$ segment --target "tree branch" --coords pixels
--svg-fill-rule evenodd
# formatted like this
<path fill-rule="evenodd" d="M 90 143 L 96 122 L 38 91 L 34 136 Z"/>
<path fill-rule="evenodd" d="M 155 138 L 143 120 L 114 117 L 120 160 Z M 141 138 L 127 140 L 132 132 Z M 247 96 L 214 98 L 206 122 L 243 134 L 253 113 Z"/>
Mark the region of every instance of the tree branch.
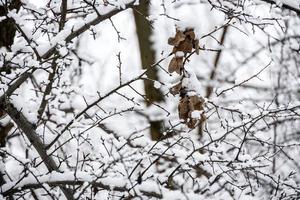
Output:
<path fill-rule="evenodd" d="M 113 16 L 120 12 L 121 12 L 129 8 L 130 8 L 134 7 L 135 1 L 131 1 L 133 2 L 126 4 L 124 9 L 120 9 L 116 8 L 114 9 L 110 12 L 106 14 L 102 15 L 97 15 L 97 18 L 86 24 L 74 31 L 69 35 L 65 38 L 65 42 L 68 43 L 73 39 L 78 36 L 85 32 L 85 31 L 89 30 L 90 27 L 96 25 L 105 20 L 108 19 Z M 56 47 L 54 46 L 53 45 L 44 55 L 43 53 L 42 58 L 46 59 L 50 57 L 56 51 Z"/>
<path fill-rule="evenodd" d="M 23 114 L 14 107 L 7 99 L 4 105 L 1 106 L 2 108 L 11 118 L 23 132 L 29 140 L 36 150 L 49 171 L 58 171 L 58 167 L 52 157 L 48 156 L 44 145 L 42 141 L 38 135 L 35 131 L 35 129 L 34 125 L 29 122 Z M 65 195 L 68 200 L 74 200 L 71 190 L 63 186 L 59 186 Z"/>
<path fill-rule="evenodd" d="M 65 39 L 66 43 L 70 42 L 73 39 L 89 29 L 91 26 L 96 25 L 105 20 L 108 19 L 114 15 L 118 13 L 134 6 L 135 1 L 130 2 L 132 3 L 126 4 L 126 8 L 122 9 L 117 9 L 117 8 L 106 14 L 98 17 L 90 22 L 84 25 L 80 28 L 73 32 Z M 0 105 L 4 100 L 4 99 L 8 97 L 22 84 L 30 77 L 37 68 L 33 68 L 31 72 L 26 72 L 22 74 L 20 78 L 16 80 L 14 84 L 9 87 L 5 93 L 0 98 Z M 53 53 L 55 53 L 56 48 L 55 46 L 51 48 L 45 53 L 45 54 L 41 56 L 41 58 L 46 59 L 53 55 Z M 64 10 L 65 9 L 64 5 L 62 5 L 62 9 Z M 61 19 L 60 24 L 62 24 L 63 19 Z"/>
<path fill-rule="evenodd" d="M 300 15 L 300 2 L 298 1 L 298 8 L 293 6 L 292 5 L 287 3 L 283 1 L 281 1 L 282 3 L 282 7 L 291 11 L 292 11 L 296 12 L 299 17 Z M 261 1 L 272 4 L 276 4 L 276 1 L 272 0 L 261 0 Z M 293 0 L 293 1 L 297 1 L 298 0 Z"/>
<path fill-rule="evenodd" d="M 45 183 L 51 186 L 72 185 L 82 185 L 88 181 L 82 180 L 75 180 L 71 179 L 73 180 L 60 180 L 40 181 L 33 183 L 28 183 L 21 186 L 16 187 L 12 187 L 12 188 L 7 190 L 1 191 L 4 197 L 22 191 L 29 189 L 38 189 L 43 187 L 41 186 Z M 109 191 L 113 190 L 114 191 L 122 192 L 126 192 L 130 190 L 131 189 L 125 186 L 117 186 L 113 187 L 112 185 L 106 184 L 102 181 L 96 180 L 91 182 L 90 181 L 91 186 L 95 188 L 100 188 Z M 154 192 L 146 191 L 142 189 L 138 190 L 145 196 L 154 198 L 161 199 L 163 198 L 162 194 L 161 194 Z"/>

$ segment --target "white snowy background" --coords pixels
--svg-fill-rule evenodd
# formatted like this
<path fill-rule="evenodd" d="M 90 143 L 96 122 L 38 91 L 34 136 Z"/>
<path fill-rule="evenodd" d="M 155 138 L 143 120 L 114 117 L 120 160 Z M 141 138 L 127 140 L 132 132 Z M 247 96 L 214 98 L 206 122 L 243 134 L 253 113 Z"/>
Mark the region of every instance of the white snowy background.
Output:
<path fill-rule="evenodd" d="M 206 109 L 208 119 L 206 125 L 210 134 L 204 134 L 200 141 L 196 130 L 189 130 L 183 123 L 175 127 L 180 133 L 166 141 L 158 143 L 150 140 L 148 119 L 136 112 L 146 113 L 152 119 L 161 119 L 165 121 L 167 131 L 170 125 L 175 125 L 179 123 L 177 108 L 179 97 L 168 94 L 164 102 L 158 104 L 168 111 L 170 115 L 159 107 L 153 106 L 146 108 L 144 100 L 131 89 L 125 86 L 118 92 L 140 104 L 134 103 L 119 95 L 114 94 L 109 96 L 86 113 L 94 119 L 82 116 L 72 124 L 72 131 L 63 133 L 59 141 L 47 152 L 68 157 L 68 162 L 63 162 L 59 172 L 48 173 L 43 165 L 36 165 L 41 161 L 38 155 L 32 148 L 28 148 L 29 142 L 24 135 L 10 139 L 5 149 L 9 154 L 1 166 L 9 176 L 8 181 L 0 190 L 4 192 L 12 188 L 17 188 L 32 183 L 40 183 L 79 180 L 85 182 L 74 196 L 89 197 L 89 191 L 82 190 L 89 182 L 98 181 L 111 187 L 132 187 L 139 175 L 153 160 L 170 146 L 180 140 L 180 144 L 172 146 L 166 153 L 176 157 L 176 162 L 170 165 L 161 163 L 162 174 L 155 164 L 143 175 L 144 181 L 135 187 L 136 191 L 146 191 L 162 194 L 164 199 L 279 199 L 282 194 L 284 198 L 300 196 L 299 137 L 300 73 L 299 38 L 270 46 L 286 36 L 300 36 L 300 18 L 295 13 L 286 11 L 280 6 L 280 2 L 299 9 L 300 1 L 276 1 L 279 7 L 260 1 L 244 1 L 243 13 L 249 14 L 248 22 L 232 18 L 223 47 L 215 40 L 221 37 L 222 29 L 214 33 L 212 37 L 205 35 L 228 22 L 228 16 L 203 1 L 193 0 L 152 0 L 150 20 L 154 21 L 152 39 L 157 61 L 167 57 L 173 47 L 167 44 L 168 38 L 175 35 L 175 27 L 193 27 L 202 48 L 223 50 L 214 81 L 209 80 L 216 52 L 202 50 L 199 55 L 192 55 L 186 67 L 194 76 L 191 82 L 204 97 L 206 87 L 210 84 L 214 86 L 214 91 L 208 101 Z M 56 122 L 38 126 L 36 130 L 45 144 L 49 144 L 57 135 L 74 117 L 73 113 L 66 114 L 62 109 L 72 107 L 79 114 L 86 106 L 120 85 L 118 53 L 122 62 L 122 84 L 143 73 L 140 60 L 138 43 L 132 9 L 128 9 L 117 14 L 111 18 L 115 28 L 109 20 L 104 21 L 74 39 L 66 46 L 64 39 L 70 32 L 96 16 L 94 12 L 83 18 L 69 19 L 63 31 L 49 41 L 46 35 L 39 30 L 33 33 L 33 22 L 29 20 L 32 16 L 21 9 L 18 14 L 11 14 L 30 38 L 36 42 L 35 47 L 42 56 L 51 46 L 61 45 L 59 52 L 61 56 L 68 55 L 57 61 L 61 78 L 55 81 L 49 103 L 52 112 L 51 119 Z M 38 122 L 37 113 L 41 97 L 32 82 L 28 81 L 15 92 L 11 102 L 33 123 Z M 269 128 L 267 123 L 272 123 L 272 117 L 263 119 L 250 126 L 256 116 L 272 114 L 273 110 L 283 109 L 297 107 L 298 118 L 277 126 L 277 144 L 283 148 L 277 148 L 273 153 L 274 128 Z M 204 176 L 191 179 L 185 174 L 179 174 L 172 180 L 183 187 L 179 189 L 172 190 L 158 184 L 168 180 L 169 175 L 180 163 L 183 170 L 189 170 L 191 166 L 203 162 L 202 167 L 211 173 L 210 179 Z M 160 84 L 156 81 L 154 85 L 166 95 L 169 91 L 169 87 L 178 80 L 175 73 L 171 74 L 166 72 L 171 58 L 167 58 L 159 64 L 164 70 L 158 67 Z M 240 146 L 245 131 L 238 127 L 245 124 L 249 129 L 249 140 L 245 143 L 239 156 L 240 162 L 234 163 L 235 167 L 230 176 L 223 173 L 229 169 L 226 164 L 234 160 L 238 150 L 231 148 Z M 41 68 L 49 68 L 49 64 L 41 65 L 29 55 L 24 54 L 10 58 L 24 66 L 35 66 Z M 22 1 L 29 7 L 51 18 L 51 12 L 44 10 L 48 1 Z M 11 51 L 33 51 L 18 32 Z M 47 83 L 48 75 L 46 70 L 39 70 L 34 73 L 37 84 L 43 89 Z M 127 109 L 133 109 L 118 115 L 114 115 L 100 122 L 115 133 L 109 134 L 93 123 L 98 119 L 107 117 L 112 113 Z M 92 198 L 97 199 L 120 199 L 107 190 L 101 190 Z M 258 166 L 254 171 L 248 170 L 260 178 L 248 177 L 237 169 Z M 219 96 L 217 94 L 240 83 L 258 73 L 266 67 L 258 76 Z M 144 93 L 143 81 L 139 80 L 131 84 L 139 93 Z M 68 54 L 70 48 L 75 49 L 81 58 L 88 61 L 80 64 L 76 57 Z M 272 192 L 268 184 L 274 185 L 277 180 L 281 191 L 277 193 Z M 140 160 L 143 165 L 128 179 L 129 174 Z M 278 112 L 277 120 L 289 118 L 290 112 L 282 113 Z M 75 7 L 82 5 L 78 1 L 69 0 L 67 5 Z M 60 1 L 51 1 L 53 8 L 59 12 Z M 2 95 L 9 82 L 8 78 L 0 86 Z M 79 162 L 86 154 L 91 158 L 88 164 Z M 25 67 L 10 75 L 13 78 L 28 69 Z M 133 136 L 132 145 L 140 148 L 123 147 Z M 98 10 L 103 14 L 110 11 L 104 4 Z M 51 192 L 61 198 L 59 188 L 55 187 Z M 46 32 L 58 28 L 49 22 Z M 45 199 L 43 188 L 37 193 L 40 199 Z M 236 110 L 243 115 L 243 119 L 239 118 L 237 113 L 232 114 L 229 110 Z M 14 55 L 3 48 L 0 53 L 9 56 Z M 207 145 L 203 153 L 193 151 Z M 221 1 L 224 5 L 236 9 L 231 3 Z M 263 30 L 258 28 L 255 24 L 265 23 Z M 68 141 L 59 151 L 55 151 L 64 141 Z M 276 168 L 272 169 L 273 157 L 276 157 Z M 124 39 L 119 41 L 115 27 Z M 275 89 L 278 85 L 278 74 L 280 74 L 280 90 Z M 113 1 L 122 5 L 132 1 Z M 24 164 L 29 172 L 24 179 Z M 220 113 L 217 113 L 212 105 L 218 105 Z M 224 125 L 233 129 L 229 134 Z M 25 194 L 24 199 L 31 199 L 30 194 Z M 290 52 L 292 49 L 299 49 L 296 53 Z M 278 98 L 278 105 L 274 101 L 274 97 Z M 194 192 L 198 189 L 206 192 Z M 51 188 L 46 183 L 44 188 Z M 216 142 L 210 142 L 222 138 Z"/>

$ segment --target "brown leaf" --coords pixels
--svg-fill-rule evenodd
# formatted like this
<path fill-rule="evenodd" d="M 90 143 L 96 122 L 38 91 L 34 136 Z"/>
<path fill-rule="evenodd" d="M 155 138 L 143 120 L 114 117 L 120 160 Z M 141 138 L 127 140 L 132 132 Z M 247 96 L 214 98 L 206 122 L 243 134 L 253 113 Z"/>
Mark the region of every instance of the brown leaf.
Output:
<path fill-rule="evenodd" d="M 174 38 L 170 37 L 168 40 L 168 44 L 174 46 L 178 46 L 180 42 L 184 41 L 186 36 L 185 35 L 183 32 L 177 29 L 176 32 L 176 34 Z"/>
<path fill-rule="evenodd" d="M 193 41 L 187 38 L 183 41 L 181 42 L 180 43 L 177 47 L 176 45 L 177 51 L 181 51 L 185 53 L 191 53 L 193 48 Z"/>
<path fill-rule="evenodd" d="M 183 33 L 192 40 L 196 39 L 195 38 L 195 36 L 194 29 L 188 29 Z"/>
<path fill-rule="evenodd" d="M 171 61 L 170 62 L 168 69 L 169 73 L 171 73 L 175 72 L 179 74 L 181 74 L 181 71 L 183 67 L 183 57 L 173 57 Z"/>
<path fill-rule="evenodd" d="M 185 124 L 189 127 L 187 128 L 194 129 L 195 128 L 198 121 L 197 119 L 189 118 L 189 121 Z"/>
<path fill-rule="evenodd" d="M 203 109 L 204 102 L 205 102 L 203 98 L 196 95 L 195 95 L 188 97 L 189 96 L 184 96 L 180 101 L 178 107 L 179 114 L 179 118 L 184 120 L 184 123 L 189 127 L 187 128 L 194 129 L 199 123 L 203 123 L 205 120 L 205 115 L 202 113 L 199 117 L 198 119 L 194 118 L 192 118 L 192 114 L 194 110 L 202 111 Z M 176 87 L 178 85 L 177 83 Z"/>
<path fill-rule="evenodd" d="M 175 85 L 171 88 L 170 89 L 170 93 L 175 96 L 175 95 L 179 94 L 180 91 L 182 87 L 182 83 L 180 81 L 179 83 Z"/>
<path fill-rule="evenodd" d="M 193 110 L 198 110 L 200 111 L 204 109 L 203 107 L 204 101 L 204 99 L 203 98 L 196 95 L 192 96 L 190 96 L 189 99 L 191 106 Z"/>
<path fill-rule="evenodd" d="M 173 53 L 175 54 L 178 50 L 179 49 L 175 46 L 174 45 L 172 52 Z"/>
<path fill-rule="evenodd" d="M 189 116 L 188 117 L 189 111 L 189 102 L 188 97 L 185 97 L 181 99 L 178 106 L 179 118 L 184 120 L 186 122 Z"/>
<path fill-rule="evenodd" d="M 204 109 L 203 106 L 204 102 L 205 102 L 203 98 L 196 95 L 189 97 L 189 114 L 188 112 L 189 119 L 187 123 L 186 124 L 188 127 L 192 129 L 195 128 L 199 121 L 200 120 L 201 122 L 201 119 L 204 114 L 201 114 L 201 117 L 199 119 L 193 118 L 192 117 L 192 112 L 196 110 L 201 111 Z"/>
<path fill-rule="evenodd" d="M 174 46 L 175 46 L 175 38 L 171 37 L 169 38 L 168 39 L 168 44 Z"/>

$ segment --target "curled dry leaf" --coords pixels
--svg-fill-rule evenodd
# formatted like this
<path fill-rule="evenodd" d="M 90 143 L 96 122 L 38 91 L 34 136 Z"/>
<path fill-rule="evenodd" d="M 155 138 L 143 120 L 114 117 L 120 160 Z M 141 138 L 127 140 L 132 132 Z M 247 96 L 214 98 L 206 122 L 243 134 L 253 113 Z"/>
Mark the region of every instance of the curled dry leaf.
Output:
<path fill-rule="evenodd" d="M 186 38 L 184 41 L 180 42 L 178 46 L 176 46 L 173 48 L 173 52 L 181 51 L 185 53 L 191 53 L 193 48 L 193 40 Z"/>
<path fill-rule="evenodd" d="M 185 35 L 183 32 L 177 29 L 176 32 L 176 34 L 174 38 L 170 37 L 168 40 L 168 44 L 174 46 L 178 46 L 180 42 L 184 41 L 186 36 Z"/>
<path fill-rule="evenodd" d="M 197 54 L 199 54 L 199 40 L 195 39 L 195 34 L 194 29 L 187 29 L 183 32 L 177 29 L 175 37 L 170 37 L 168 40 L 168 44 L 174 46 L 172 52 L 175 53 L 179 51 L 181 51 L 185 53 L 191 53 L 193 48 L 195 48 Z"/>
<path fill-rule="evenodd" d="M 194 29 L 187 29 L 184 33 L 186 36 L 192 40 L 196 39 L 195 38 L 195 36 Z"/>
<path fill-rule="evenodd" d="M 198 122 L 204 115 L 205 114 L 201 114 L 201 118 L 200 116 L 199 119 L 197 119 L 192 117 L 192 112 L 196 110 L 201 111 L 204 109 L 204 104 L 205 100 L 201 97 L 194 95 L 189 97 L 190 106 L 189 117 L 190 120 L 188 121 L 187 126 L 192 129 L 193 128 L 195 128 Z"/>
<path fill-rule="evenodd" d="M 185 124 L 189 127 L 187 128 L 194 129 L 196 127 L 198 120 L 193 118 L 189 118 L 189 121 Z"/>
<path fill-rule="evenodd" d="M 192 106 L 192 110 L 198 110 L 200 111 L 204 109 L 203 107 L 204 101 L 204 99 L 203 98 L 196 95 L 192 96 L 189 97 L 189 98 L 191 106 Z"/>
<path fill-rule="evenodd" d="M 183 31 L 176 29 L 176 34 L 174 38 L 172 37 L 168 39 L 168 44 L 173 45 L 173 52 L 175 55 L 171 60 L 169 64 L 168 71 L 171 73 L 175 72 L 181 75 L 184 69 L 183 60 L 188 53 L 192 53 L 193 47 L 198 55 L 200 49 L 199 44 L 199 40 L 195 38 L 195 34 L 194 29 L 187 29 Z M 184 120 L 184 122 L 188 127 L 192 129 L 196 127 L 199 122 L 201 123 L 205 117 L 204 114 L 201 114 L 195 118 L 195 116 L 192 117 L 194 111 L 202 111 L 204 106 L 204 99 L 196 95 L 190 96 L 187 95 L 187 91 L 185 91 L 185 88 L 182 88 L 182 80 L 170 89 L 170 93 L 174 95 L 180 94 L 181 99 L 178 106 L 179 118 Z"/>
<path fill-rule="evenodd" d="M 179 103 L 178 108 L 179 114 L 179 118 L 184 120 L 186 122 L 189 116 L 188 117 L 189 111 L 189 100 L 187 96 L 183 98 L 182 98 Z"/>
<path fill-rule="evenodd" d="M 175 95 L 179 94 L 180 91 L 182 87 L 182 83 L 180 81 L 179 83 L 175 85 L 171 88 L 170 89 L 170 93 L 175 96 Z"/>
<path fill-rule="evenodd" d="M 183 66 L 183 57 L 173 57 L 171 61 L 170 62 L 168 69 L 169 73 L 170 73 L 177 72 L 175 73 L 181 74 L 181 73 Z"/>
<path fill-rule="evenodd" d="M 198 110 L 198 111 L 202 111 L 204 108 L 203 109 L 204 104 L 204 100 L 203 98 L 196 95 L 192 96 L 186 96 L 181 99 L 179 103 L 178 110 L 179 114 L 179 118 L 184 120 L 185 124 L 190 128 L 192 129 L 195 128 L 199 121 L 201 121 L 204 116 L 205 118 L 204 114 L 201 114 L 201 118 L 199 115 L 199 119 L 195 118 L 192 117 L 192 112 Z"/>

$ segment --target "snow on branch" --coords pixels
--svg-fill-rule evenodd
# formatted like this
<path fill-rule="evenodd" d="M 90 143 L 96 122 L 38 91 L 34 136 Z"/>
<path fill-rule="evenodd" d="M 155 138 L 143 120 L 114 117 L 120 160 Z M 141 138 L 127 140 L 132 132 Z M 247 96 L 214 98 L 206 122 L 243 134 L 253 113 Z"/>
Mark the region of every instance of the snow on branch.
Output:
<path fill-rule="evenodd" d="M 45 59 L 49 58 L 55 51 L 56 45 L 61 41 L 65 41 L 63 42 L 68 43 L 73 39 L 77 37 L 86 31 L 90 29 L 91 26 L 95 26 L 103 21 L 108 19 L 120 12 L 121 12 L 136 5 L 137 5 L 136 0 L 131 0 L 127 2 L 120 5 L 116 7 L 116 5 L 110 6 L 104 10 L 99 8 L 97 13 L 93 13 L 86 16 L 86 20 L 83 26 L 77 25 L 73 27 L 63 29 L 54 37 L 50 40 L 50 42 L 49 46 L 40 48 L 39 51 L 42 56 L 40 56 L 44 59 Z"/>

